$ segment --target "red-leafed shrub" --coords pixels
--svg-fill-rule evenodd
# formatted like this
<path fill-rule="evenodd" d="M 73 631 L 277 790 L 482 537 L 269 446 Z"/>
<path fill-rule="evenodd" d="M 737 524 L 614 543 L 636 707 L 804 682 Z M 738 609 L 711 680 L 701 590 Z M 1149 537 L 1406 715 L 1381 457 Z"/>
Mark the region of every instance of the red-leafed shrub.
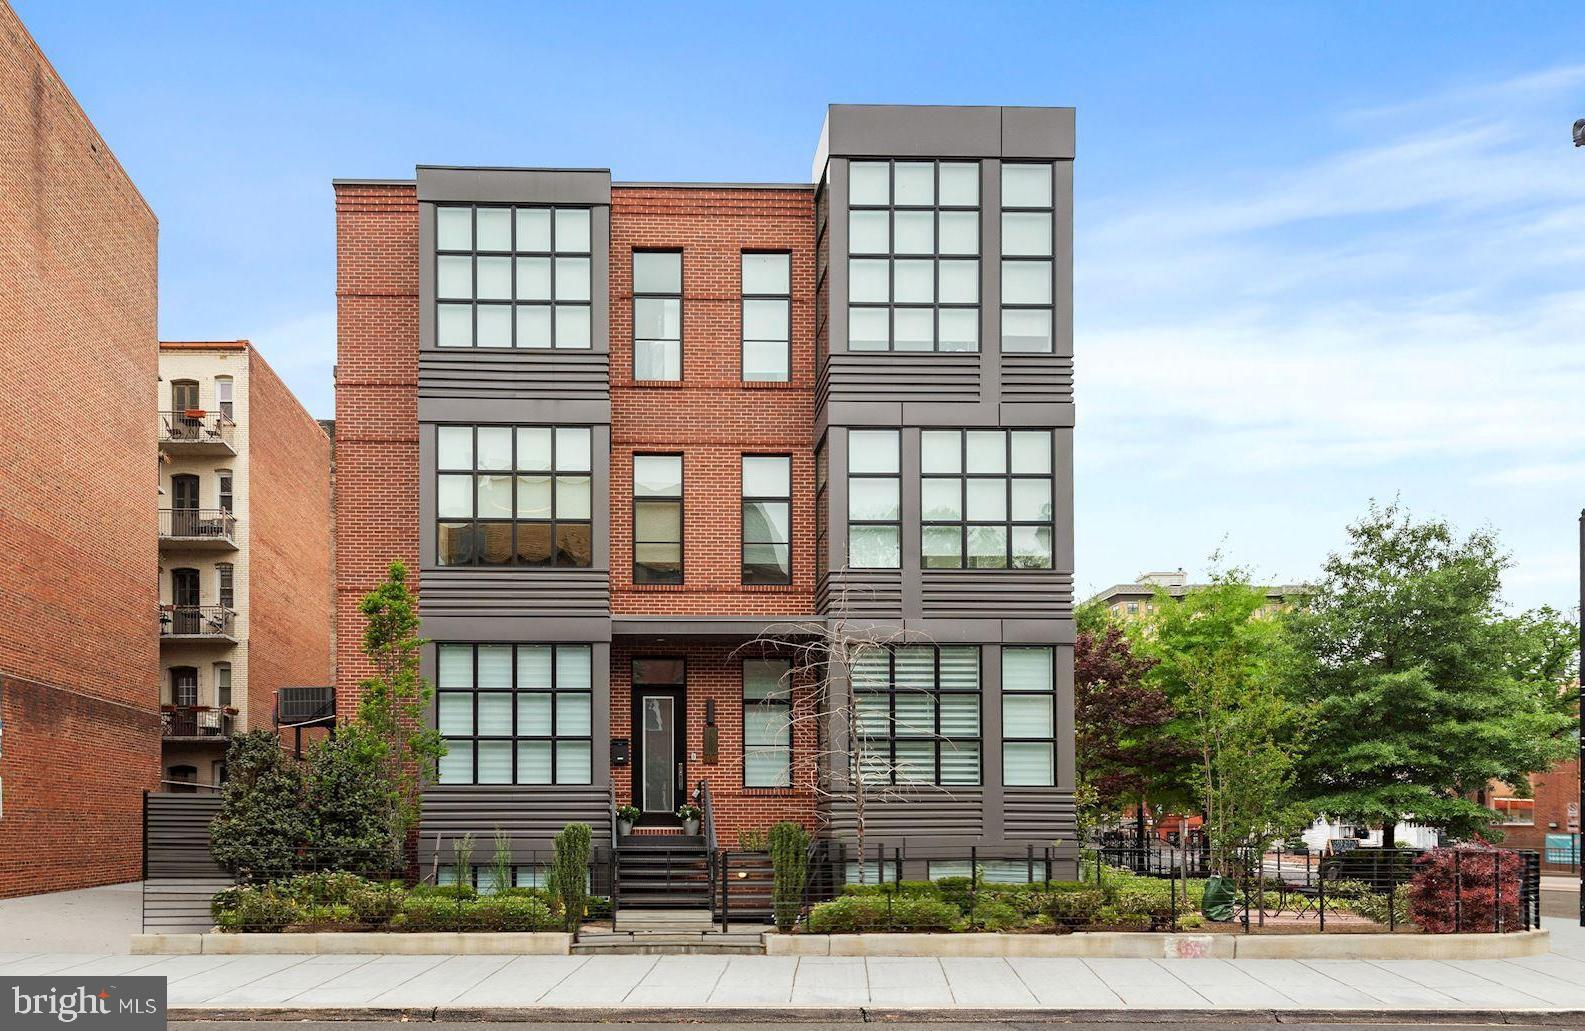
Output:
<path fill-rule="evenodd" d="M 1434 848 L 1418 858 L 1409 890 L 1411 919 L 1427 933 L 1482 932 L 1498 931 L 1499 899 L 1500 894 L 1500 930 L 1522 929 L 1521 895 L 1525 868 L 1523 858 L 1513 851 L 1483 847 Z"/>

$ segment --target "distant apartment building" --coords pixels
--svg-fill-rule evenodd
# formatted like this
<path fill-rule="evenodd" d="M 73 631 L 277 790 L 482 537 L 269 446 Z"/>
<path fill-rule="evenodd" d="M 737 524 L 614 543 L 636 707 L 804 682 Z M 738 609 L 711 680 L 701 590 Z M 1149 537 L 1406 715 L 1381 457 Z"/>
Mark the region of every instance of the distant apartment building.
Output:
<path fill-rule="evenodd" d="M 134 880 L 141 869 L 141 792 L 155 787 L 159 774 L 158 643 L 152 617 L 157 607 L 153 411 L 157 368 L 156 271 L 157 220 L 106 144 L 8 4 L 0 0 L 0 385 L 0 743 L 0 897 Z"/>
<path fill-rule="evenodd" d="M 333 674 L 331 647 L 330 439 L 247 341 L 161 342 L 158 426 L 160 463 L 159 558 L 160 709 L 164 790 L 194 791 L 223 782 L 225 749 L 234 733 L 277 726 L 279 692 L 289 688 L 288 710 L 316 689 L 328 705 Z"/>
<path fill-rule="evenodd" d="M 1141 572 L 1133 582 L 1116 584 L 1092 596 L 1085 604 L 1100 603 L 1114 616 L 1125 618 L 1146 615 L 1154 609 L 1157 592 L 1163 592 L 1173 598 L 1182 599 L 1188 592 L 1207 585 L 1190 583 L 1185 572 L 1181 569 L 1174 571 Z M 1270 614 L 1304 595 L 1308 589 L 1304 585 L 1290 584 L 1286 585 L 1268 585 L 1260 588 L 1267 594 L 1267 603 L 1258 610 L 1258 614 Z"/>
<path fill-rule="evenodd" d="M 1494 810 L 1493 826 L 1501 831 L 1505 846 L 1538 851 L 1545 872 L 1578 872 L 1581 864 L 1581 788 L 1579 759 L 1568 759 L 1543 772 L 1531 774 L 1525 791 L 1517 791 L 1509 785 L 1494 781 L 1478 798 L 1481 802 Z"/>
<path fill-rule="evenodd" d="M 419 167 L 411 180 L 340 180 L 335 183 L 338 251 L 337 506 L 339 697 L 350 704 L 365 669 L 352 646 L 363 629 L 356 602 L 397 558 L 416 571 L 426 673 L 438 687 L 431 718 L 450 749 L 424 802 L 421 861 L 464 834 L 506 829 L 521 864 L 568 821 L 588 821 L 609 844 L 613 803 L 634 805 L 642 833 L 616 844 L 624 864 L 648 847 L 700 848 L 676 814 L 680 804 L 709 800 L 718 839 L 796 819 L 829 842 L 852 843 L 857 822 L 847 777 L 869 784 L 868 836 L 911 876 L 966 870 L 971 851 L 1024 877 L 1026 852 L 1058 844 L 1069 871 L 1074 853 L 1072 706 L 1072 109 L 832 105 L 808 183 L 619 182 L 607 170 Z M 794 650 L 816 625 L 893 642 L 821 685 Z M 847 725 L 829 703 L 849 683 L 858 699 L 864 770 L 848 769 Z"/>

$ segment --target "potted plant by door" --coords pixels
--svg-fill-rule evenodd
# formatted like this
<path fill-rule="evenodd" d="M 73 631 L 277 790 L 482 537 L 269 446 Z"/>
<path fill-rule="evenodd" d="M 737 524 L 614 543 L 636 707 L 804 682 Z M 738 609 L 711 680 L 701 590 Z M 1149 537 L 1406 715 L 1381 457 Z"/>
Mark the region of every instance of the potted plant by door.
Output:
<path fill-rule="evenodd" d="M 617 808 L 617 827 L 619 836 L 626 836 L 631 835 L 634 824 L 640 815 L 640 810 L 634 805 L 624 805 Z"/>
<path fill-rule="evenodd" d="M 690 835 L 697 835 L 700 831 L 700 807 L 686 803 L 677 808 L 677 816 L 683 821 L 685 834 Z"/>

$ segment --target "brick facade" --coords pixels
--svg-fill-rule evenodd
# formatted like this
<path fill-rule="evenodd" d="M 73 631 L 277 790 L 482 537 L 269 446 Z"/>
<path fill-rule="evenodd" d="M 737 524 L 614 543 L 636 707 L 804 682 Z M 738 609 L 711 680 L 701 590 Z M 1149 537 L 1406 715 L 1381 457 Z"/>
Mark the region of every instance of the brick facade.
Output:
<path fill-rule="evenodd" d="M 156 218 L 7 3 L 0 0 L 0 297 L 0 379 L 9 384 L 0 406 L 0 549 L 9 557 L 0 567 L 0 706 L 4 726 L 0 823 L 0 897 L 137 879 L 141 860 L 141 793 L 157 781 L 160 755 L 156 572 Z"/>
<path fill-rule="evenodd" d="M 358 681 L 370 673 L 360 651 L 365 622 L 358 610 L 359 600 L 382 579 L 393 559 L 407 563 L 415 590 L 418 577 L 418 427 L 417 423 L 418 237 L 416 189 L 409 184 L 338 185 L 336 190 L 338 337 L 336 376 L 336 512 L 335 631 L 338 644 L 336 679 L 338 713 L 351 713 L 356 707 Z"/>
<path fill-rule="evenodd" d="M 249 394 L 251 452 L 249 458 L 251 505 L 248 706 L 252 730 L 271 727 L 276 692 L 280 687 L 330 685 L 334 677 L 331 650 L 332 602 L 330 441 L 323 427 L 315 421 L 255 349 L 250 349 Z"/>
<path fill-rule="evenodd" d="M 1577 868 L 1565 863 L 1545 863 L 1545 842 L 1548 835 L 1573 835 L 1578 839 L 1581 831 L 1580 792 L 1580 764 L 1576 758 L 1558 763 L 1547 771 L 1530 775 L 1531 796 L 1534 801 L 1534 825 L 1502 825 L 1504 846 L 1543 852 L 1543 870 L 1553 872 L 1577 872 Z M 1503 798 L 1512 794 L 1505 787 L 1499 793 Z"/>

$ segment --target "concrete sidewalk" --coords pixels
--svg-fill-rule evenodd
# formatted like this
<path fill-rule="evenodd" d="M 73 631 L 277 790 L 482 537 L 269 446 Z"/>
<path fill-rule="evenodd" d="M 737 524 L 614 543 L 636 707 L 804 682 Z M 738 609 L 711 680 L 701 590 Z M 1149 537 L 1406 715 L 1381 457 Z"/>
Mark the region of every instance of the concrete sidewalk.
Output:
<path fill-rule="evenodd" d="M 1567 921 L 1550 920 L 1555 945 L 1550 955 L 1508 960 L 1447 961 L 1062 959 L 1056 958 L 884 958 L 724 956 L 104 956 L 45 954 L 0 956 L 0 974 L 163 975 L 169 979 L 169 1005 L 191 1016 L 239 1011 L 413 1010 L 422 1018 L 494 1010 L 709 1010 L 870 1009 L 924 1011 L 1023 1010 L 1027 1011 L 1226 1010 L 1388 1012 L 1537 1012 L 1585 1009 L 1585 934 Z"/>

